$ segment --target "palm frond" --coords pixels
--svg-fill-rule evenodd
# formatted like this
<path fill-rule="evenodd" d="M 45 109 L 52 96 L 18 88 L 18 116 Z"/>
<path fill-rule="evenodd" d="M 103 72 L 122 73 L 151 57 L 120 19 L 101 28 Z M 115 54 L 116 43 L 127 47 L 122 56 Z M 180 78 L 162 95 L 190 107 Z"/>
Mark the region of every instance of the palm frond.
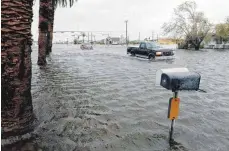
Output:
<path fill-rule="evenodd" d="M 57 6 L 64 7 L 69 7 L 67 6 L 72 7 L 75 1 L 76 2 L 79 0 L 53 0 L 54 9 L 55 8 L 59 7 Z"/>

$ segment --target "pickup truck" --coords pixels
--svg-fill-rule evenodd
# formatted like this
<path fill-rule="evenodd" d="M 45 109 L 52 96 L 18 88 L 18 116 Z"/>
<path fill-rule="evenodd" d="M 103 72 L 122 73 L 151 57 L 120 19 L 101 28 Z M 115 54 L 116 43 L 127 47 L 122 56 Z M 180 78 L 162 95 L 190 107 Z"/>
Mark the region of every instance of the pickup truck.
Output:
<path fill-rule="evenodd" d="M 174 51 L 171 49 L 167 49 L 163 48 L 160 46 L 155 42 L 141 42 L 139 46 L 140 47 L 128 47 L 127 50 L 127 54 L 131 54 L 133 56 L 144 56 L 148 58 L 149 59 L 155 59 L 156 57 L 167 56 L 172 56 L 174 55 Z"/>

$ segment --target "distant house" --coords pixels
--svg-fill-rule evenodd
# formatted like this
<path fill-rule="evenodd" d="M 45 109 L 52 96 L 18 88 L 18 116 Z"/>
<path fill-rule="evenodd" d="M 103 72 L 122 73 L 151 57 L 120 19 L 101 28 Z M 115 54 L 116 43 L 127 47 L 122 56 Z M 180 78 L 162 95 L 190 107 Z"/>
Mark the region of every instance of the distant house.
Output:
<path fill-rule="evenodd" d="M 118 37 L 111 37 L 110 40 L 112 45 L 116 45 L 120 44 L 120 38 Z"/>
<path fill-rule="evenodd" d="M 115 37 L 108 37 L 105 39 L 100 40 L 100 44 L 105 44 L 118 45 L 126 43 L 125 38 Z"/>
<path fill-rule="evenodd" d="M 214 33 L 213 35 L 212 33 L 211 38 L 208 42 L 204 42 L 203 40 L 202 44 L 203 44 L 205 48 L 212 49 L 229 49 L 229 41 L 225 42 L 222 41 L 224 40 L 220 37 L 217 37 Z M 229 34 L 228 37 L 229 39 Z"/>

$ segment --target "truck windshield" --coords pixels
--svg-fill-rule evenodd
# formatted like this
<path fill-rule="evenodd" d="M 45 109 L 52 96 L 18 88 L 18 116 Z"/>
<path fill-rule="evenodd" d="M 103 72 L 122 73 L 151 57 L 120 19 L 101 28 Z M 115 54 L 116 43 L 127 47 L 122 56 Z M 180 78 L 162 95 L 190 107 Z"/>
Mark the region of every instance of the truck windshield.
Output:
<path fill-rule="evenodd" d="M 147 48 L 160 48 L 161 46 L 156 43 L 146 43 Z"/>

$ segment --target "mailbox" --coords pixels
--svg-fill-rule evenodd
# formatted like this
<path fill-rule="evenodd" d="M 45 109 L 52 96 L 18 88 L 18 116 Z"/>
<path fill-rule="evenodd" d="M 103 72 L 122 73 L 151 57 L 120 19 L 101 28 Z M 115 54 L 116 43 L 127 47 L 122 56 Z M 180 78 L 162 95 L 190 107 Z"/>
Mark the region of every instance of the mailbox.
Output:
<path fill-rule="evenodd" d="M 162 69 L 156 73 L 156 84 L 161 86 L 169 90 L 175 91 L 186 90 L 199 90 L 200 81 L 201 75 L 195 72 L 191 72 L 186 68 L 172 68 L 168 69 Z"/>
<path fill-rule="evenodd" d="M 160 85 L 165 88 L 169 90 L 175 91 L 180 90 L 196 90 L 196 92 L 199 88 L 200 80 L 201 77 L 200 74 L 193 72 L 172 72 L 168 73 L 163 73 L 161 76 L 161 80 Z"/>

